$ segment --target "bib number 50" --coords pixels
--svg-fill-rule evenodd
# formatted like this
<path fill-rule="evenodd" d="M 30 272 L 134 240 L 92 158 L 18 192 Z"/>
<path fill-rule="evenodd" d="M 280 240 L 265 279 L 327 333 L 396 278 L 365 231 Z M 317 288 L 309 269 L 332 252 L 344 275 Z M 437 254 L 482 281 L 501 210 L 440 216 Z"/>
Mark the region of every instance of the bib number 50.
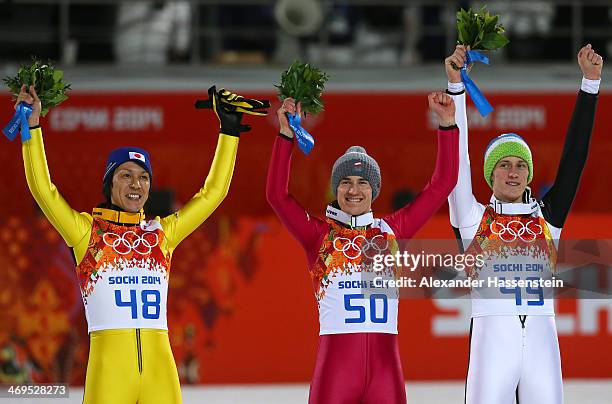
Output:
<path fill-rule="evenodd" d="M 369 315 L 371 323 L 386 323 L 388 318 L 388 302 L 386 294 L 372 294 L 369 298 Z M 354 302 L 353 299 L 365 299 L 364 294 L 344 294 L 344 307 L 347 312 L 353 312 L 358 314 L 358 317 L 345 318 L 345 323 L 349 324 L 353 323 L 357 324 L 366 322 L 366 309 L 365 305 L 360 305 L 359 302 Z M 382 314 L 378 315 L 376 308 L 380 305 L 382 305 Z"/>
<path fill-rule="evenodd" d="M 160 301 L 161 303 L 160 292 L 157 290 L 141 290 L 140 299 L 142 303 L 141 308 L 142 318 L 147 319 L 159 319 L 160 313 Z M 131 307 L 131 319 L 138 319 L 138 313 L 137 290 L 129 290 L 129 300 L 125 301 L 122 298 L 121 290 L 115 290 L 115 302 L 118 307 Z"/>

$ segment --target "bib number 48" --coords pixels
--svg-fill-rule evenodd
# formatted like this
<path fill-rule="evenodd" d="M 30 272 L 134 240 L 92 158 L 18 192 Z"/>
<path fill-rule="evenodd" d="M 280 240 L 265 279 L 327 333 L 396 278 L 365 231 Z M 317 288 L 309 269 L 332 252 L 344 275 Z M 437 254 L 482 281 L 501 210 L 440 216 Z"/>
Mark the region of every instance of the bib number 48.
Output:
<path fill-rule="evenodd" d="M 160 301 L 161 303 L 160 292 L 157 290 L 142 290 L 140 296 L 140 300 L 142 303 L 141 308 L 142 318 L 147 319 L 159 319 L 160 313 Z M 129 290 L 129 300 L 125 301 L 122 298 L 122 294 L 121 290 L 115 290 L 115 302 L 118 307 L 131 307 L 131 319 L 138 319 L 138 310 L 137 291 L 132 289 L 133 290 Z"/>
<path fill-rule="evenodd" d="M 371 323 L 387 323 L 388 315 L 388 302 L 386 294 L 372 294 L 369 298 L 369 315 Z M 349 324 L 354 323 L 354 324 L 365 323 L 367 316 L 365 305 L 359 304 L 360 302 L 354 301 L 357 299 L 365 299 L 364 294 L 344 294 L 344 306 L 346 311 L 356 313 L 358 317 L 349 317 L 345 318 L 345 323 Z M 381 308 L 381 310 L 377 310 L 377 306 Z"/>

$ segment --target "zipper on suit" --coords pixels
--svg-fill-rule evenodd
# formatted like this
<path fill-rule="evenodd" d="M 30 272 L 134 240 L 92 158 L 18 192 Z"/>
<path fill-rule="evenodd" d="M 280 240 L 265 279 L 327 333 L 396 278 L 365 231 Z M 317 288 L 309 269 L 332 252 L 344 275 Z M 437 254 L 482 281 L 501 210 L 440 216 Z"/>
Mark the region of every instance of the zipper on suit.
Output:
<path fill-rule="evenodd" d="M 138 366 L 139 374 L 142 374 L 142 357 L 141 336 L 141 331 L 140 329 L 136 329 L 136 338 L 137 350 Z"/>
<path fill-rule="evenodd" d="M 521 321 L 522 329 L 522 346 L 525 347 L 526 345 L 526 335 L 525 324 L 527 316 L 528 315 L 519 315 L 519 320 Z"/>

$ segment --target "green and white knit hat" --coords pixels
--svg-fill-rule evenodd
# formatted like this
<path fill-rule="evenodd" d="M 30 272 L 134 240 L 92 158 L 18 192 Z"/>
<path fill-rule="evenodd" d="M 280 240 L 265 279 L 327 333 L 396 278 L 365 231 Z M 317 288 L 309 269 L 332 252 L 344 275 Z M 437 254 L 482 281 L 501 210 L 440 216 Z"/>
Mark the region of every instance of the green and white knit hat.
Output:
<path fill-rule="evenodd" d="M 503 134 L 493 139 L 489 144 L 486 149 L 484 160 L 484 176 L 487 183 L 492 188 L 491 176 L 496 165 L 502 158 L 510 156 L 518 157 L 527 162 L 529 171 L 527 182 L 528 184 L 532 181 L 533 175 L 533 167 L 532 154 L 528 145 L 519 135 L 512 133 Z"/>

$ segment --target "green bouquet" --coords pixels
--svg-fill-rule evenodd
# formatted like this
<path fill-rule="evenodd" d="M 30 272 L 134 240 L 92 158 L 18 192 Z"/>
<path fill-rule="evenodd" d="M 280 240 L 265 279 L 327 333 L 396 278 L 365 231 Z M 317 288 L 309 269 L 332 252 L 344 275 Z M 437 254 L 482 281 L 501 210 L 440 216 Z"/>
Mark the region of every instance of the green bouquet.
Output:
<path fill-rule="evenodd" d="M 314 115 L 324 110 L 324 106 L 321 97 L 325 83 L 330 78 L 327 74 L 321 70 L 309 64 L 299 61 L 295 61 L 287 70 L 282 73 L 280 85 L 275 85 L 278 89 L 278 95 L 281 101 L 287 98 L 294 98 L 296 103 L 301 102 L 302 109 L 305 113 Z"/>
<path fill-rule="evenodd" d="M 474 12 L 471 8 L 467 11 L 462 8 L 457 13 L 458 44 L 469 46 L 471 50 L 498 50 L 510 42 L 504 35 L 505 30 L 502 24 L 498 23 L 499 15 L 491 15 L 486 9 L 486 5 Z"/>
<path fill-rule="evenodd" d="M 70 84 L 63 82 L 63 71 L 57 70 L 51 61 L 44 63 L 33 56 L 31 65 L 22 65 L 19 70 L 16 76 L 12 77 L 8 76 L 3 79 L 12 94 L 14 100 L 18 98 L 22 85 L 26 85 L 27 89 L 31 85 L 33 85 L 42 105 L 41 116 L 45 116 L 51 108 L 59 105 L 69 98 L 66 93 L 70 88 Z"/>

